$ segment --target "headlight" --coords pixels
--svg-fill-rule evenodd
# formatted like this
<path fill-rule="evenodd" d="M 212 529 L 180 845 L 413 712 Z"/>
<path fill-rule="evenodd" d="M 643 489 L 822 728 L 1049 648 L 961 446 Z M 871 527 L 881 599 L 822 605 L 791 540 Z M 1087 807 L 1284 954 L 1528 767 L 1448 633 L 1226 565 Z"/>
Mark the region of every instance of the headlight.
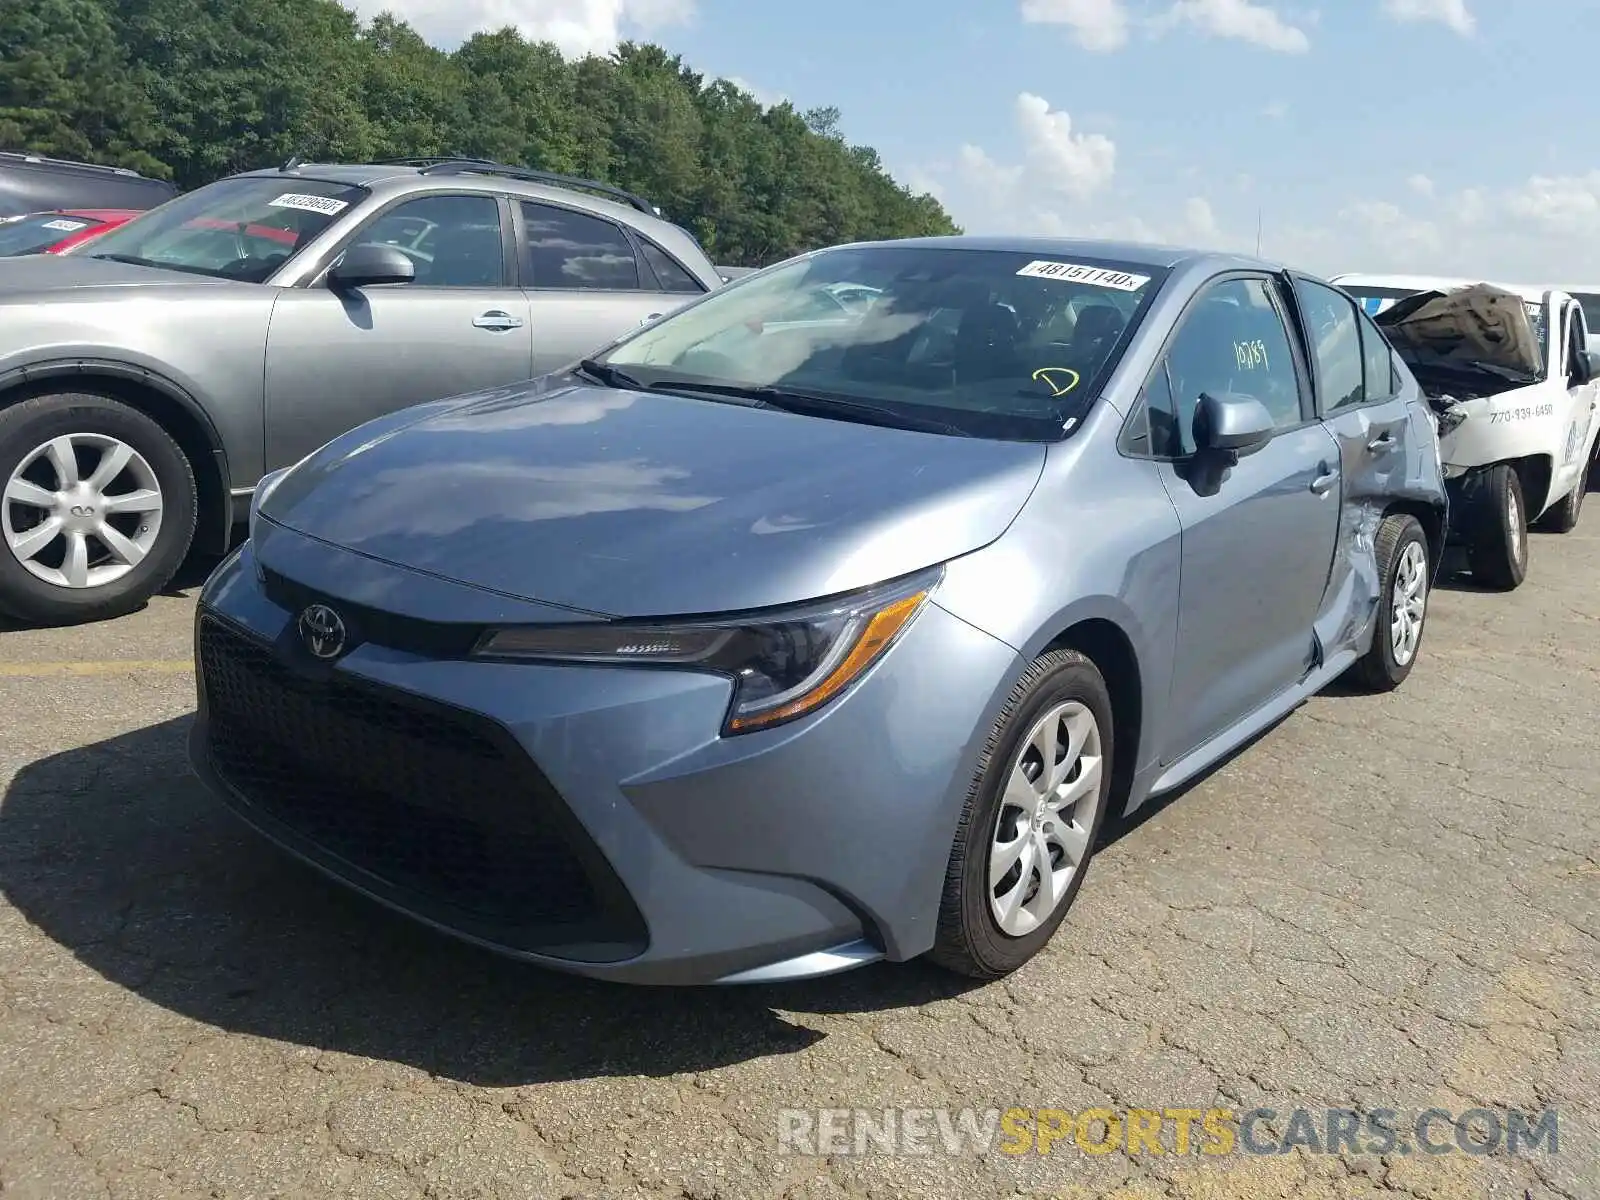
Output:
<path fill-rule="evenodd" d="M 941 566 L 864 591 L 796 608 L 680 623 L 632 622 L 509 628 L 488 632 L 473 651 L 477 657 L 592 664 L 654 666 L 706 671 L 733 678 L 734 694 L 722 731 L 732 735 L 779 725 L 817 710 L 842 692 L 884 654 L 915 617 L 942 576 Z"/>

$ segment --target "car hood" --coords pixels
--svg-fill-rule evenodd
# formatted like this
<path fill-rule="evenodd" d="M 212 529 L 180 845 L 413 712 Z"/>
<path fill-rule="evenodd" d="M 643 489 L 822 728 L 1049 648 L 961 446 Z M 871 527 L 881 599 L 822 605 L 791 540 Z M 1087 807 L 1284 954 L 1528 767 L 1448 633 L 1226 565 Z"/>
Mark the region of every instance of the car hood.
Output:
<path fill-rule="evenodd" d="M 1544 372 L 1544 351 L 1524 297 L 1485 283 L 1443 292 L 1425 292 L 1402 299 L 1373 318 L 1427 389 L 1454 386 L 1489 395 L 1538 382 Z"/>
<path fill-rule="evenodd" d="M 184 272 L 113 262 L 74 254 L 62 256 L 43 255 L 0 258 L 0 302 L 49 298 L 50 293 L 61 293 L 76 302 L 85 298 L 85 289 L 112 289 L 159 286 L 234 288 L 261 286 Z"/>
<path fill-rule="evenodd" d="M 329 443 L 278 480 L 261 503 L 260 515 L 275 524 L 376 559 L 511 596 L 613 617 L 699 614 L 765 607 L 853 590 L 961 555 L 995 540 L 1015 517 L 1037 481 L 1045 459 L 1045 446 L 921 433 L 688 398 L 545 381 L 454 403 L 437 403 L 374 422 Z"/>

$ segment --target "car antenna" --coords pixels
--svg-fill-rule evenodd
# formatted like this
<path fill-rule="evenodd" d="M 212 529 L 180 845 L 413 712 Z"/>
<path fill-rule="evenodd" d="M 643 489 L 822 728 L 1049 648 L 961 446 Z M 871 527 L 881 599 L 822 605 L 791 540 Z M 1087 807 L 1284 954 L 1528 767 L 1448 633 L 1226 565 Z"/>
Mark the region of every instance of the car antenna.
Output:
<path fill-rule="evenodd" d="M 1255 255 L 1259 258 L 1261 254 L 1262 230 L 1262 211 L 1258 206 L 1258 217 L 1256 237 L 1256 244 Z"/>
<path fill-rule="evenodd" d="M 279 169 L 281 173 L 288 173 L 296 170 L 302 165 L 304 161 L 303 157 L 298 154 L 293 154 Z"/>

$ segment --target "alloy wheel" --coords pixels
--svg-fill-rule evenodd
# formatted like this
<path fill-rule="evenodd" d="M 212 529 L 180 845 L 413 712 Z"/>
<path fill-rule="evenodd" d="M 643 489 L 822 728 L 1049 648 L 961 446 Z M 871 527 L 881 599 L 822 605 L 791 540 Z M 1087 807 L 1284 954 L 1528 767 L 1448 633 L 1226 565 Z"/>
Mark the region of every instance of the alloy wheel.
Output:
<path fill-rule="evenodd" d="M 57 436 L 24 455 L 0 492 L 0 539 L 25 570 L 47 583 L 71 589 L 93 588 L 115 582 L 139 565 L 152 550 L 161 528 L 164 500 L 154 471 L 144 456 L 121 440 L 109 435 L 85 432 Z"/>
<path fill-rule="evenodd" d="M 1506 495 L 1506 517 L 1511 535 L 1513 561 L 1519 564 L 1523 562 L 1526 552 L 1526 532 L 1523 526 L 1520 503 L 1516 491 L 1508 488 Z"/>
<path fill-rule="evenodd" d="M 1426 552 L 1420 542 L 1412 541 L 1405 546 L 1396 567 L 1396 574 L 1392 589 L 1391 648 L 1396 665 L 1403 667 L 1411 662 L 1417 651 L 1424 621 L 1428 587 Z"/>
<path fill-rule="evenodd" d="M 1064 899 L 1074 875 L 1086 860 L 1100 800 L 1103 763 L 1101 731 L 1090 708 L 1075 700 L 1055 705 L 1034 723 L 1010 767 L 992 835 L 987 879 L 991 913 L 1002 933 L 1022 937 L 1046 922 Z"/>

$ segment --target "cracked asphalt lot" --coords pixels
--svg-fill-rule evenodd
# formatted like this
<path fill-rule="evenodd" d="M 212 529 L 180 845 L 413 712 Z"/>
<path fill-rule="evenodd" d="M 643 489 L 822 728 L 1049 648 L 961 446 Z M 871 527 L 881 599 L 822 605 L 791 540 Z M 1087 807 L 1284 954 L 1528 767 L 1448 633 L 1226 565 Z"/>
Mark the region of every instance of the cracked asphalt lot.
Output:
<path fill-rule="evenodd" d="M 1529 582 L 1512 596 L 1448 589 L 1435 595 L 1421 663 L 1403 690 L 1385 698 L 1324 694 L 1221 769 L 1104 845 L 1073 913 L 1047 953 L 1005 983 L 974 987 L 917 964 L 879 967 L 801 986 L 725 991 L 628 990 L 549 975 L 451 943 L 343 893 L 249 834 L 205 795 L 185 767 L 192 595 L 172 594 L 126 620 L 69 631 L 0 631 L 0 1192 L 4 1197 L 678 1197 L 1113 1196 L 1125 1200 L 1324 1200 L 1384 1196 L 1593 1200 L 1600 1184 L 1600 514 L 1568 537 L 1534 536 Z M 1355 1107 L 1559 1110 L 1558 1154 L 1093 1156 L 1060 1144 L 1051 1155 L 797 1156 L 778 1153 L 780 1109 L 920 1107 Z"/>

